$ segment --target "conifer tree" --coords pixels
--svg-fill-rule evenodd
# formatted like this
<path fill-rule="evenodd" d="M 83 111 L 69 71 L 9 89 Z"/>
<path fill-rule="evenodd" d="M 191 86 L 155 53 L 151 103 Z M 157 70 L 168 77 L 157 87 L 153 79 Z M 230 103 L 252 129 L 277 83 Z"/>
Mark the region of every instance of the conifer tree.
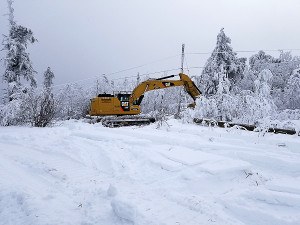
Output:
<path fill-rule="evenodd" d="M 3 43 L 4 43 L 4 49 L 7 53 L 4 59 L 5 66 L 5 70 L 3 75 L 3 79 L 7 84 L 7 100 L 10 101 L 21 98 L 20 94 L 21 95 L 27 91 L 27 87 L 21 84 L 21 79 L 23 78 L 30 82 L 30 87 L 32 88 L 36 87 L 35 71 L 34 70 L 29 55 L 26 51 L 28 43 L 32 43 L 36 42 L 36 41 L 31 30 L 27 28 L 17 24 L 14 20 L 14 10 L 12 6 L 14 0 L 7 0 L 9 8 L 9 22 L 10 28 L 8 36 L 5 36 Z"/>
<path fill-rule="evenodd" d="M 217 37 L 217 41 L 216 46 L 212 53 L 210 57 L 207 61 L 201 75 L 200 81 L 198 81 L 199 86 L 201 87 L 205 95 L 213 95 L 217 93 L 219 82 L 219 76 L 223 74 L 223 71 L 226 71 L 227 77 L 230 81 L 232 85 L 239 80 L 243 72 L 245 67 L 245 63 L 246 59 L 244 58 L 238 58 L 230 45 L 231 43 L 231 39 L 225 35 L 224 29 L 223 27 Z"/>
<path fill-rule="evenodd" d="M 7 0 L 9 13 L 9 30 L 8 35 L 4 36 L 3 45 L 3 50 L 6 51 L 6 55 L 4 59 L 4 66 L 3 81 L 7 84 L 6 93 L 4 99 L 4 106 L 0 110 L 0 123 L 5 126 L 23 124 L 28 122 L 26 115 L 29 112 L 26 112 L 27 108 L 26 102 L 36 87 L 37 85 L 35 77 L 35 72 L 30 59 L 29 54 L 26 50 L 29 43 L 35 43 L 36 41 L 31 30 L 16 23 L 14 17 L 13 0 Z M 29 82 L 29 86 L 27 85 L 25 81 Z"/>

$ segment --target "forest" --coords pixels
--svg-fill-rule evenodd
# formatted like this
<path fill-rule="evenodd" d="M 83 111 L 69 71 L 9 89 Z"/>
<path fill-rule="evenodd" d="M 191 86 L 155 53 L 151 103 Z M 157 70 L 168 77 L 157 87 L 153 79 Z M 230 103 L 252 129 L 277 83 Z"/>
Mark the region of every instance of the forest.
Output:
<path fill-rule="evenodd" d="M 153 91 L 146 94 L 141 106 L 143 114 L 165 119 L 169 116 L 174 116 L 190 123 L 194 117 L 205 118 L 217 120 L 239 122 L 248 124 L 267 123 L 284 126 L 292 120 L 300 120 L 300 57 L 292 55 L 290 51 L 279 51 L 279 57 L 275 57 L 262 50 L 247 58 L 240 58 L 231 46 L 231 39 L 225 33 L 224 27 L 216 36 L 216 45 L 201 72 L 192 78 L 203 94 L 196 102 L 196 107 L 192 110 L 186 107 L 192 101 L 181 87 Z M 50 67 L 46 68 L 44 74 L 37 74 L 29 55 L 28 48 L 37 41 L 32 30 L 15 22 L 12 1 L 8 1 L 10 10 L 8 35 L 4 36 L 3 47 L 6 55 L 3 60 L 5 70 L 3 76 L 5 91 L 1 99 L 0 116 L 0 122 L 1 126 L 21 125 L 43 127 L 47 126 L 53 121 L 84 118 L 88 112 L 90 99 L 101 93 L 112 93 L 118 91 L 131 91 L 141 82 L 151 78 L 151 74 L 135 74 L 128 78 L 111 79 L 105 75 L 95 77 L 93 85 L 88 86 L 76 81 L 58 87 L 54 85 L 55 75 Z M 44 76 L 43 84 L 37 84 L 36 76 Z M 166 71 L 163 75 L 170 75 Z"/>

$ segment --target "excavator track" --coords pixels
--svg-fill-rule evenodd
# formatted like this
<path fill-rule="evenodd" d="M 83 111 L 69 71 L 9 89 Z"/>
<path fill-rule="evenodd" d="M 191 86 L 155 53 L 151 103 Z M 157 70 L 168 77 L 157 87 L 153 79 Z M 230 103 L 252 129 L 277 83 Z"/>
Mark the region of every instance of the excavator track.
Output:
<path fill-rule="evenodd" d="M 155 122 L 155 118 L 151 117 L 141 116 L 113 116 L 93 117 L 89 117 L 91 116 L 85 118 L 89 120 L 87 121 L 90 123 L 102 123 L 103 126 L 113 128 L 121 127 L 126 126 L 137 126 L 148 125 Z"/>
<path fill-rule="evenodd" d="M 140 117 L 134 116 L 122 116 L 118 117 L 107 117 L 103 118 L 101 122 L 103 126 L 113 128 L 127 126 L 135 126 L 148 125 L 155 122 L 155 118 L 151 117 L 147 117 L 139 116 Z"/>

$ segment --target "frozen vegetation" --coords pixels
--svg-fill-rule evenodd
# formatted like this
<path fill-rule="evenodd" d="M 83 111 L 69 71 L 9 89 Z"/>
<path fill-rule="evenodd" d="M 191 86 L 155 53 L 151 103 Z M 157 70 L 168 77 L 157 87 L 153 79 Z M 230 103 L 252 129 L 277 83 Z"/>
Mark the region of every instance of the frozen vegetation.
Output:
<path fill-rule="evenodd" d="M 0 127 L 0 225 L 41 225 L 68 224 L 72 225 L 105 224 L 159 224 L 163 225 L 190 224 L 275 225 L 273 224 L 290 225 L 300 224 L 300 140 L 298 136 L 293 136 L 267 133 L 263 136 L 259 133 L 230 129 L 212 128 L 182 123 L 172 119 L 157 130 L 157 124 L 144 127 L 125 127 L 116 129 L 106 128 L 99 124 L 91 124 L 72 120 L 46 128 L 12 127 Z"/>
<path fill-rule="evenodd" d="M 277 57 L 260 51 L 248 58 L 240 58 L 231 46 L 231 40 L 222 28 L 217 36 L 216 45 L 202 70 L 192 78 L 203 94 L 196 101 L 195 109 L 186 108 L 191 101 L 182 88 L 170 88 L 146 93 L 141 106 L 143 114 L 156 117 L 156 123 L 146 127 L 125 127 L 114 129 L 104 127 L 100 124 L 88 124 L 82 119 L 87 113 L 90 99 L 100 93 L 126 90 L 131 92 L 141 81 L 152 78 L 150 74 L 127 79 L 112 80 L 104 75 L 96 78 L 93 86 L 86 86 L 81 83 L 72 83 L 54 88 L 53 83 L 55 76 L 49 66 L 44 73 L 42 86 L 37 83 L 35 71 L 27 47 L 36 42 L 32 30 L 18 24 L 14 18 L 13 1 L 8 0 L 9 29 L 3 40 L 3 48 L 5 52 L 3 80 L 5 84 L 5 92 L 0 101 L 0 225 L 79 225 L 142 224 L 177 225 L 181 224 L 260 225 L 300 225 L 300 136 L 265 133 L 268 127 L 291 128 L 300 131 L 300 58 L 282 50 Z M 238 128 L 223 129 L 193 125 L 193 118 L 202 118 L 257 125 L 262 132 L 247 132 Z"/>
<path fill-rule="evenodd" d="M 300 119 L 300 56 L 294 56 L 289 52 L 280 51 L 278 58 L 261 51 L 248 58 L 240 58 L 231 46 L 231 40 L 225 33 L 224 29 L 221 29 L 218 35 L 216 44 L 202 71 L 192 77 L 202 93 L 201 97 L 197 100 L 197 105 L 193 112 L 186 111 L 187 106 L 192 100 L 180 87 L 174 87 L 146 93 L 141 105 L 142 113 L 161 118 L 174 114 L 176 118 L 185 117 L 189 114 L 196 117 L 250 124 L 255 124 L 266 118 L 274 123 L 278 124 Z M 151 78 L 150 74 L 139 75 L 135 77 L 113 80 L 104 75 L 98 76 L 90 86 L 79 83 L 72 83 L 53 88 L 54 73 L 48 67 L 43 75 L 44 79 L 43 85 L 37 88 L 36 74 L 29 56 L 27 48 L 30 44 L 34 44 L 36 40 L 31 30 L 16 23 L 13 15 L 12 0 L 8 0 L 10 8 L 9 17 L 10 26 L 9 33 L 4 39 L 3 46 L 7 56 L 2 60 L 5 64 L 3 79 L 6 85 L 5 93 L 0 104 L 0 125 L 4 126 L 19 125 L 27 125 L 39 127 L 44 127 L 50 124 L 52 120 L 80 119 L 87 115 L 90 99 L 101 93 L 112 93 L 116 91 L 131 91 L 141 82 Z"/>

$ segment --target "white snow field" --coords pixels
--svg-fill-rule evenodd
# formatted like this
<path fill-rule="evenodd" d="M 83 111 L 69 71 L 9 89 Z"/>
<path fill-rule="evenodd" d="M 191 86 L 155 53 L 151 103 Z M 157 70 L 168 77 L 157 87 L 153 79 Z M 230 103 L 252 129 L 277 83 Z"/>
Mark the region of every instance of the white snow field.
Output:
<path fill-rule="evenodd" d="M 156 124 L 143 127 L 106 128 L 99 124 L 90 124 L 78 121 L 67 121 L 49 128 L 0 127 L 0 225 L 56 225 L 60 224 L 83 225 L 137 224 L 182 225 L 210 224 L 219 225 L 285 225 L 300 224 L 300 137 L 278 134 L 267 134 L 263 136 L 258 133 L 232 129 L 212 128 L 189 124 L 183 124 L 172 119 L 167 126 L 156 129 Z"/>

